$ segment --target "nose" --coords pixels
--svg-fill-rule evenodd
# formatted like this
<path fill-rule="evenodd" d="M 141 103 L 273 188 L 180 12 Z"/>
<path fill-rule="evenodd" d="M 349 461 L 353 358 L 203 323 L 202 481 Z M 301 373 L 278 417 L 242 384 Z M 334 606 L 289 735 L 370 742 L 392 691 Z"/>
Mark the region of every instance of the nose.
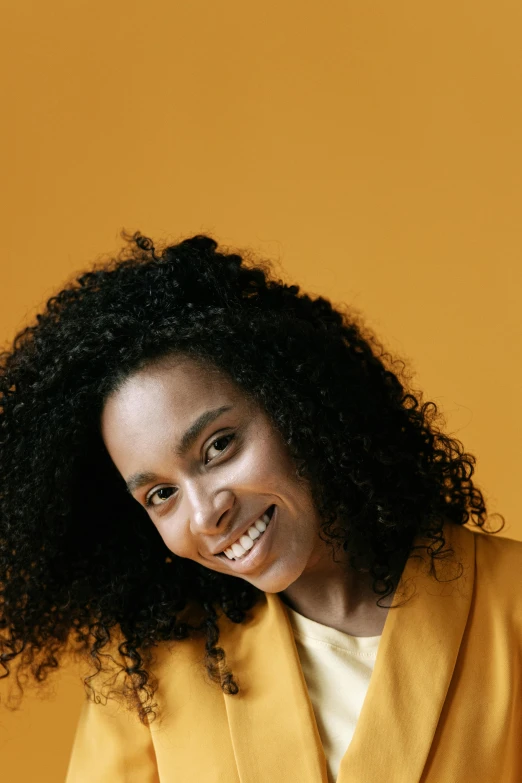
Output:
<path fill-rule="evenodd" d="M 229 489 L 223 489 L 211 495 L 203 491 L 197 492 L 193 490 L 188 498 L 188 506 L 187 510 L 190 522 L 190 529 L 193 535 L 198 536 L 219 534 L 221 536 L 226 528 L 227 512 L 234 506 L 234 495 Z"/>

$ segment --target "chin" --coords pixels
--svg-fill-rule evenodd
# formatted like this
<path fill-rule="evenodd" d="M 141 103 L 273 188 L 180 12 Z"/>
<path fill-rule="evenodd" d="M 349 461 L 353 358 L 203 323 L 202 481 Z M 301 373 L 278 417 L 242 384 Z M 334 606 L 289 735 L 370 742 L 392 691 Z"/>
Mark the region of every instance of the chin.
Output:
<path fill-rule="evenodd" d="M 273 594 L 282 592 L 289 588 L 299 577 L 304 569 L 289 569 L 280 573 L 271 573 L 271 568 L 265 572 L 251 577 L 247 580 L 256 587 L 264 592 Z"/>

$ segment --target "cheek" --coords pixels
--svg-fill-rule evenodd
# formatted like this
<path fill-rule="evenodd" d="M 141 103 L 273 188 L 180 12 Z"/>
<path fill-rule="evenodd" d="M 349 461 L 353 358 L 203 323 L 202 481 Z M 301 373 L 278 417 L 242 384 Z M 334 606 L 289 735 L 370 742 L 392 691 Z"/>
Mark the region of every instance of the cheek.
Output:
<path fill-rule="evenodd" d="M 194 547 L 194 543 L 186 526 L 179 529 L 175 521 L 166 517 L 156 522 L 151 522 L 157 530 L 167 548 L 175 555 L 184 558 L 194 559 L 197 555 L 197 551 Z"/>
<path fill-rule="evenodd" d="M 241 472 L 241 477 L 247 482 L 259 485 L 263 491 L 276 491 L 293 483 L 295 469 L 289 457 L 277 441 L 270 437 L 258 438 L 252 448 L 246 448 L 243 457 L 238 462 Z"/>
<path fill-rule="evenodd" d="M 264 447 L 263 442 L 259 442 L 255 445 L 244 448 L 238 456 L 238 459 L 231 462 L 231 471 L 227 479 L 236 482 L 238 487 L 247 485 L 257 485 L 263 483 L 277 471 L 277 466 L 268 448 Z"/>

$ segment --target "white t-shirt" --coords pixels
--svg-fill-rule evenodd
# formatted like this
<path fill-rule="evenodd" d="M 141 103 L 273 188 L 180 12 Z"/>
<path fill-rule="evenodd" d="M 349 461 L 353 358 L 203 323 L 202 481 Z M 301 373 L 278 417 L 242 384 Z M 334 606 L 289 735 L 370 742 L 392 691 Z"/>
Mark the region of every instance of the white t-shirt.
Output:
<path fill-rule="evenodd" d="M 374 665 L 381 636 L 365 637 L 355 637 L 308 619 L 286 606 L 286 610 L 293 629 L 297 649 L 327 761 L 330 783 L 336 783 L 340 762 L 351 741 L 367 690 Z"/>

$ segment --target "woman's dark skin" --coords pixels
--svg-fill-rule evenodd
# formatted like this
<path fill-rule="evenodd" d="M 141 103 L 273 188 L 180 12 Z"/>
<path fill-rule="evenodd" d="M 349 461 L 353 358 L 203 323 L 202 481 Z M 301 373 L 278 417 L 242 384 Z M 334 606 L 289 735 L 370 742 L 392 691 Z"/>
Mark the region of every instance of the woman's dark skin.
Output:
<path fill-rule="evenodd" d="M 102 434 L 108 452 L 137 502 L 143 505 L 168 548 L 177 556 L 193 560 L 212 570 L 241 577 L 266 593 L 280 593 L 284 602 L 306 617 L 357 637 L 381 634 L 388 610 L 375 605 L 375 595 L 362 575 L 346 568 L 346 557 L 342 551 L 333 559 L 332 549 L 319 538 L 320 521 L 306 483 L 299 481 L 282 439 L 264 412 L 224 375 L 189 358 L 180 356 L 161 360 L 130 376 L 109 398 L 102 413 Z M 264 558 L 245 573 L 237 574 L 232 560 L 214 555 L 273 504 L 278 508 Z M 175 453 L 183 434 L 201 414 L 224 407 L 229 408 L 207 423 L 183 455 Z"/>

